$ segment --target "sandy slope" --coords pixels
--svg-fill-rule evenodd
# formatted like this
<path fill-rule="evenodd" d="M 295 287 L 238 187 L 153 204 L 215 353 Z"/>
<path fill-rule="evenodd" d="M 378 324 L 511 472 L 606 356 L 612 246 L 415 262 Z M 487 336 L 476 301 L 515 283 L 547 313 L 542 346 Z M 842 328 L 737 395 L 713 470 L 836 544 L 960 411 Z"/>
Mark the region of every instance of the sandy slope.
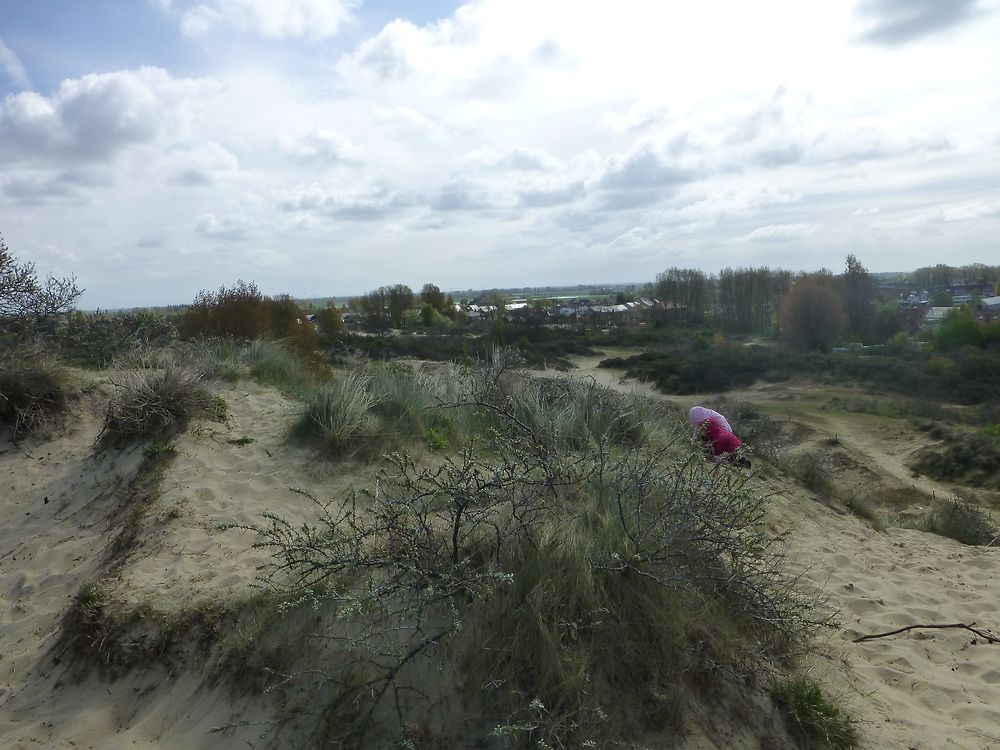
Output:
<path fill-rule="evenodd" d="M 933 535 L 895 527 L 879 533 L 864 522 L 823 505 L 812 493 L 780 477 L 759 482 L 775 499 L 771 520 L 776 532 L 788 532 L 790 572 L 804 571 L 804 581 L 826 597 L 837 626 L 829 629 L 829 657 L 816 659 L 815 670 L 863 720 L 862 729 L 870 746 L 881 748 L 1000 748 L 1000 644 L 988 645 L 962 629 L 920 630 L 854 645 L 853 638 L 916 624 L 974 623 L 1000 634 L 1000 548 L 975 548 Z M 725 395 L 729 398 L 746 400 L 804 428 L 804 437 L 795 450 L 821 452 L 830 438 L 837 437 L 837 452 L 850 457 L 841 463 L 843 483 L 867 485 L 876 499 L 881 488 L 911 486 L 939 496 L 951 496 L 953 487 L 912 473 L 906 466 L 909 455 L 920 447 L 921 437 L 900 420 L 823 410 L 819 407 L 832 393 L 804 384 L 765 384 Z M 576 376 L 590 377 L 625 392 L 652 392 L 612 371 L 595 370 L 595 361 L 582 359 Z M 663 397 L 682 408 L 708 397 Z"/>
<path fill-rule="evenodd" d="M 0 452 L 0 748 L 197 748 L 265 746 L 259 727 L 247 727 L 226 735 L 211 732 L 212 727 L 269 717 L 275 706 L 266 695 L 237 698 L 226 686 L 213 681 L 212 665 L 194 662 L 175 674 L 152 664 L 108 682 L 93 670 L 79 682 L 65 663 L 52 660 L 60 619 L 81 586 L 107 572 L 109 547 L 121 522 L 126 488 L 143 461 L 140 451 L 95 453 L 92 444 L 100 425 L 85 412 L 67 434 L 48 441 L 34 440 L 24 446 L 30 455 L 5 441 Z M 789 531 L 789 570 L 803 571 L 806 584 L 824 591 L 840 625 L 829 629 L 827 655 L 815 659 L 814 670 L 862 719 L 868 746 L 880 748 L 1000 748 L 1000 645 L 972 645 L 969 634 L 956 630 L 922 631 L 854 645 L 851 637 L 917 623 L 972 622 L 997 630 L 1000 624 L 1000 550 L 965 547 L 949 540 L 898 528 L 879 534 L 849 514 L 838 513 L 783 476 L 761 474 L 760 488 L 776 497 L 771 521 L 775 531 Z M 314 513 L 309 499 L 289 488 L 301 488 L 320 498 L 339 497 L 366 469 L 350 462 L 329 463 L 283 439 L 296 407 L 273 391 L 243 382 L 223 392 L 233 412 L 226 424 L 198 423 L 178 439 L 159 494 L 142 523 L 141 544 L 117 562 L 113 578 L 106 583 L 125 601 L 165 610 L 241 596 L 252 589 L 256 565 L 263 560 L 250 535 L 219 530 L 219 523 L 254 522 L 268 509 L 299 521 Z M 756 399 L 801 419 L 804 450 L 837 432 L 845 459 L 832 465 L 855 481 L 912 482 L 900 457 L 904 448 L 891 422 L 819 411 L 804 402 L 800 418 L 786 391 Z M 721 726 L 715 734 L 699 738 L 691 747 L 754 747 L 752 739 Z M 650 392 L 645 385 L 620 382 L 617 374 L 593 369 L 596 359 L 580 372 L 612 387 Z"/>

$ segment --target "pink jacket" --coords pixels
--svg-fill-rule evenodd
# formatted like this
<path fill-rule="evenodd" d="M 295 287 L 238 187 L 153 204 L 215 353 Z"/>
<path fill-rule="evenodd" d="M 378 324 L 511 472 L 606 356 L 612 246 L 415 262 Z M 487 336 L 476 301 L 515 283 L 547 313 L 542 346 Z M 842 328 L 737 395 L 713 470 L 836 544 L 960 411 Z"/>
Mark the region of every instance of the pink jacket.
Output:
<path fill-rule="evenodd" d="M 739 449 L 742 443 L 732 432 L 724 427 L 715 418 L 710 418 L 703 421 L 700 425 L 704 431 L 705 438 L 711 443 L 713 451 L 713 455 L 717 457 L 726 454 L 732 453 Z"/>

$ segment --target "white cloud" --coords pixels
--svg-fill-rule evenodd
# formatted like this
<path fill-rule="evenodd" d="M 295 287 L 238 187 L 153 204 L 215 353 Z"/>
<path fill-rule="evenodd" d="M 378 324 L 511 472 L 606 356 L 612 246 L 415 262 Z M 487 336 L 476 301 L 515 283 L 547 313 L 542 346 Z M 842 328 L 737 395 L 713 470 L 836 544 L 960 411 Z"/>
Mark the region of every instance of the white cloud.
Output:
<path fill-rule="evenodd" d="M 307 212 L 319 217 L 363 221 L 378 221 L 415 204 L 414 198 L 385 185 L 354 186 L 342 185 L 323 185 L 319 183 L 308 183 L 296 187 L 278 198 L 278 209 L 287 212 Z"/>
<path fill-rule="evenodd" d="M 21 88 L 26 89 L 32 88 L 27 71 L 18 56 L 5 43 L 0 37 L 0 68 L 12 84 Z"/>
<path fill-rule="evenodd" d="M 56 160 L 60 163 L 66 159 L 96 160 L 108 158 L 132 145 L 148 143 L 160 138 L 169 141 L 183 137 L 192 116 L 201 104 L 202 98 L 217 90 L 217 84 L 203 79 L 176 79 L 160 68 L 141 68 L 134 71 L 94 74 L 63 81 L 52 96 L 46 97 L 34 92 L 24 92 L 8 96 L 0 105 L 0 155 L 12 160 Z"/>
<path fill-rule="evenodd" d="M 338 33 L 349 20 L 356 3 L 351 0 L 211 0 L 192 5 L 180 15 L 180 28 L 186 36 L 201 37 L 221 29 L 253 34 L 272 39 L 304 38 L 319 39 L 331 37 Z M 166 4 L 166 10 L 172 10 L 174 3 Z"/>
<path fill-rule="evenodd" d="M 304 163 L 314 163 L 324 165 L 333 165 L 337 164 L 356 165 L 362 159 L 360 150 L 338 133 L 324 128 L 315 128 L 309 132 L 296 138 L 285 138 L 278 140 L 281 150 L 297 161 Z"/>
<path fill-rule="evenodd" d="M 992 201 L 978 201 L 971 203 L 950 207 L 942 211 L 942 217 L 944 221 L 952 222 L 965 221 L 971 221 L 983 218 L 987 218 L 1000 217 L 1000 200 Z"/>
<path fill-rule="evenodd" d="M 250 217 L 238 214 L 228 215 L 218 218 L 211 213 L 201 215 L 196 221 L 195 228 L 200 235 L 208 239 L 226 241 L 237 241 L 247 238 L 255 228 L 256 222 Z"/>
<path fill-rule="evenodd" d="M 813 225 L 802 223 L 798 224 L 792 224 L 770 225 L 758 228 L 743 236 L 736 238 L 736 242 L 742 243 L 761 242 L 782 242 L 801 238 L 813 234 L 817 228 Z"/>
<path fill-rule="evenodd" d="M 210 141 L 206 143 L 174 151 L 167 154 L 164 167 L 169 181 L 182 186 L 203 187 L 216 183 L 222 176 L 236 172 L 239 168 L 239 160 L 235 155 L 217 143 Z"/>

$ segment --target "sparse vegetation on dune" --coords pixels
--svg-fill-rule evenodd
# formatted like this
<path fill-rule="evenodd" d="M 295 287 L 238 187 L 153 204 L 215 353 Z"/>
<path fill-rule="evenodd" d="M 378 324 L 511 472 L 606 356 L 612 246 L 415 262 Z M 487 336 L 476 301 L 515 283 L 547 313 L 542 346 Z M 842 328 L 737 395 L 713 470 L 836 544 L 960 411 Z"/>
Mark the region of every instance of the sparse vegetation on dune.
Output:
<path fill-rule="evenodd" d="M 418 728 L 428 742 L 486 741 L 489 734 L 510 746 L 576 746 L 614 741 L 652 731 L 682 733 L 688 703 L 734 677 L 763 682 L 808 641 L 810 606 L 780 571 L 780 544 L 762 531 L 766 500 L 751 490 L 741 472 L 705 462 L 688 447 L 687 436 L 652 427 L 659 417 L 651 406 L 589 384 L 529 379 L 511 370 L 509 356 L 501 352 L 488 365 L 466 372 L 448 409 L 454 420 L 477 419 L 485 427 L 431 467 L 422 467 L 404 453 L 395 454 L 372 486 L 346 501 L 321 502 L 316 524 L 296 527 L 275 514 L 252 529 L 275 555 L 270 583 L 297 600 L 334 603 L 339 615 L 315 635 L 329 650 L 309 708 L 329 717 L 316 736 L 339 746 L 367 747 L 408 741 Z M 396 383 L 390 396 L 374 375 L 350 374 L 334 380 L 351 430 L 391 400 L 400 429 L 421 430 L 427 422 L 411 420 L 404 408 L 438 393 L 409 370 L 389 374 L 413 379 L 418 396 Z M 455 702 L 460 696 L 466 721 L 431 709 L 437 699 Z"/>
<path fill-rule="evenodd" d="M 855 723 L 825 694 L 818 684 L 808 679 L 795 679 L 780 684 L 772 691 L 773 698 L 785 714 L 794 736 L 806 747 L 820 747 L 832 750 L 848 750 L 857 746 L 860 738 Z"/>
<path fill-rule="evenodd" d="M 840 385 L 853 383 L 904 396 L 988 406 L 1000 400 L 1000 356 L 997 352 L 967 347 L 941 354 L 910 352 L 905 354 L 844 352 L 840 353 L 794 352 L 775 346 L 745 346 L 729 340 L 708 345 L 693 343 L 671 345 L 666 351 L 646 352 L 627 357 L 607 358 L 600 366 L 622 369 L 631 377 L 652 383 L 662 392 L 674 394 L 718 392 L 749 386 L 758 381 L 779 382 L 795 377 Z"/>

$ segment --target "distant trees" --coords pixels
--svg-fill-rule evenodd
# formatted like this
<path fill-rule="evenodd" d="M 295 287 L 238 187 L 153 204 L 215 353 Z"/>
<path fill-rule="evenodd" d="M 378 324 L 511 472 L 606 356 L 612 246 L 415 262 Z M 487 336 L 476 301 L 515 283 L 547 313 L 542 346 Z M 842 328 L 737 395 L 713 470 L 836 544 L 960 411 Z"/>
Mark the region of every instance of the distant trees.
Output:
<path fill-rule="evenodd" d="M 918 268 L 910 274 L 910 279 L 913 284 L 922 289 L 948 288 L 958 284 L 968 286 L 987 288 L 1000 283 L 1000 266 L 992 266 L 979 263 L 974 263 L 956 267 L 943 264 Z M 1000 294 L 1000 286 L 996 286 L 995 290 Z"/>
<path fill-rule="evenodd" d="M 377 329 L 383 329 L 391 327 L 402 327 L 404 322 L 404 313 L 413 307 L 415 298 L 412 290 L 408 286 L 400 284 L 389 286 L 383 286 L 371 291 L 352 301 L 352 306 L 356 307 L 365 315 L 369 325 Z"/>
<path fill-rule="evenodd" d="M 802 276 L 794 283 L 782 302 L 779 311 L 779 323 L 782 337 L 791 345 L 800 349 L 828 348 L 839 337 L 847 322 L 847 316 L 842 305 L 837 280 L 828 270 Z"/>
<path fill-rule="evenodd" d="M 658 274 L 653 286 L 653 294 L 666 305 L 665 317 L 674 324 L 697 325 L 703 322 L 712 300 L 712 286 L 710 278 L 702 271 L 695 269 L 683 269 L 674 267 Z"/>
<path fill-rule="evenodd" d="M 242 340 L 271 337 L 272 333 L 271 318 L 265 305 L 263 295 L 253 281 L 246 282 L 240 278 L 233 287 L 221 286 L 217 292 L 202 290 L 198 292 L 192 305 L 183 313 L 178 327 L 181 335 L 186 338 L 211 337 L 230 337 Z"/>
<path fill-rule="evenodd" d="M 934 336 L 934 348 L 940 351 L 950 351 L 966 346 L 979 346 L 984 340 L 987 328 L 979 323 L 970 310 L 964 307 L 958 307 L 949 311 L 940 324 Z"/>
<path fill-rule="evenodd" d="M 844 311 L 847 316 L 847 323 L 850 331 L 859 337 L 863 337 L 868 333 L 870 326 L 871 307 L 875 297 L 875 286 L 868 271 L 853 254 L 849 254 L 846 259 L 845 273 L 840 277 Z"/>
<path fill-rule="evenodd" d="M 951 307 L 953 303 L 952 295 L 947 292 L 942 290 L 934 293 L 930 299 L 931 306 L 938 307 Z"/>
<path fill-rule="evenodd" d="M 317 312 L 314 318 L 321 334 L 325 336 L 339 336 L 345 333 L 347 329 L 342 314 L 332 302 Z"/>
<path fill-rule="evenodd" d="M 0 322 L 39 322 L 47 318 L 71 310 L 84 290 L 77 286 L 75 277 L 58 278 L 49 276 L 43 281 L 39 280 L 33 263 L 20 261 L 13 255 L 0 236 Z"/>
<path fill-rule="evenodd" d="M 440 313 L 444 313 L 447 308 L 447 301 L 446 297 L 439 287 L 431 283 L 427 283 L 422 288 L 420 295 L 420 300 L 424 305 L 428 305 Z"/>
<path fill-rule="evenodd" d="M 788 271 L 759 268 L 727 268 L 720 271 L 717 282 L 716 307 L 718 322 L 726 329 L 737 332 L 768 332 L 773 330 L 779 299 L 789 290 L 791 275 Z"/>
<path fill-rule="evenodd" d="M 181 315 L 178 330 L 184 338 L 231 338 L 243 341 L 272 338 L 284 339 L 293 349 L 310 354 L 320 347 L 318 335 L 300 306 L 288 294 L 272 298 L 264 296 L 254 282 L 240 279 L 231 287 L 221 286 L 217 292 L 203 290 L 198 293 L 192 305 Z"/>

